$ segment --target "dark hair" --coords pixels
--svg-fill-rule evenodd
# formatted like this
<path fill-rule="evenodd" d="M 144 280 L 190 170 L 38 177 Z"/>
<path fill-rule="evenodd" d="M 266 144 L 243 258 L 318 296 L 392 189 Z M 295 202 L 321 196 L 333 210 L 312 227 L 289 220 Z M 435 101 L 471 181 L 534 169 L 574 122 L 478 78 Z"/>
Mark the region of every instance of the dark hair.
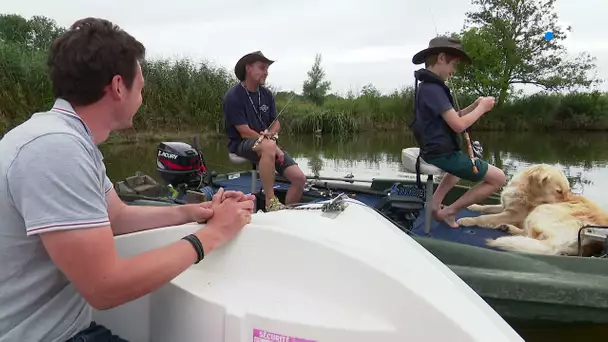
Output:
<path fill-rule="evenodd" d="M 74 22 L 68 30 L 53 41 L 48 58 L 47 64 L 49 69 L 53 92 L 55 98 L 62 98 L 74 105 L 88 105 L 100 100 L 104 94 L 104 89 L 111 81 L 115 75 L 121 75 L 128 89 L 132 87 L 136 72 L 136 64 L 145 57 L 145 47 L 133 37 L 109 21 L 104 19 L 88 17 Z"/>
<path fill-rule="evenodd" d="M 449 63 L 452 60 L 459 57 L 460 56 L 453 55 L 445 51 L 440 51 L 440 52 L 428 56 L 425 61 L 425 67 L 427 68 L 436 64 L 438 60 L 439 53 L 445 53 L 446 57 L 446 61 Z"/>

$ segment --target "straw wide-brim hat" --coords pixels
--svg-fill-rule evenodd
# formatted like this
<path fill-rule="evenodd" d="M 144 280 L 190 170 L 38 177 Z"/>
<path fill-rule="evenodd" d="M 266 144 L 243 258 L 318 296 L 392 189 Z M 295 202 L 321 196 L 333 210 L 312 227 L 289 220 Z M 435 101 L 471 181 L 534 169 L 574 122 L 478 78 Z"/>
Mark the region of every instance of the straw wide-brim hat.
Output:
<path fill-rule="evenodd" d="M 452 38 L 445 36 L 439 36 L 429 40 L 429 47 L 417 53 L 413 56 L 412 61 L 415 65 L 425 63 L 427 57 L 436 54 L 443 52 L 448 53 L 452 55 L 460 57 L 465 63 L 471 64 L 472 60 L 470 56 L 464 51 L 460 40 Z"/>
<path fill-rule="evenodd" d="M 257 61 L 261 61 L 266 63 L 269 65 L 273 64 L 275 61 L 269 59 L 264 56 L 261 51 L 256 51 L 247 54 L 240 58 L 236 64 L 234 71 L 236 76 L 240 81 L 244 81 L 246 72 L 246 65 L 253 63 Z"/>

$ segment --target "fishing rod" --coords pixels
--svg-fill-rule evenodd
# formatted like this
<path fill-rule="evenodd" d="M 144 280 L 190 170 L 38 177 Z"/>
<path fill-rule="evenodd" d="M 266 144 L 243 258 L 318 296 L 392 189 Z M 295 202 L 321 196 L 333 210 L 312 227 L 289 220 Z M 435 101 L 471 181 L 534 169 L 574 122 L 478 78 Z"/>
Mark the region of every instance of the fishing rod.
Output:
<path fill-rule="evenodd" d="M 473 172 L 476 174 L 479 172 L 475 164 L 474 157 L 475 157 L 474 152 L 473 146 L 469 135 L 469 131 L 470 127 L 467 127 L 463 133 L 467 146 L 468 154 L 471 160 L 473 168 Z M 456 107 L 459 116 L 461 115 L 460 111 L 460 107 L 458 103 L 458 97 L 456 91 L 450 86 L 450 90 L 452 93 Z M 432 10 L 430 4 L 428 7 L 435 30 L 436 35 L 439 36 L 438 32 L 437 27 Z M 479 142 L 475 141 L 474 144 L 476 145 L 477 149 L 478 158 L 481 158 L 481 154 L 483 149 Z"/>
<path fill-rule="evenodd" d="M 263 139 L 267 137 L 269 130 L 279 117 L 286 108 L 295 95 L 295 91 L 288 100 L 282 109 L 277 115 L 273 121 L 269 124 L 268 128 L 263 131 L 263 132 L 254 143 L 252 149 L 255 150 L 259 144 Z M 274 140 L 276 140 L 277 133 L 276 135 L 276 132 L 273 136 Z"/>
<path fill-rule="evenodd" d="M 473 148 L 471 140 L 469 134 L 470 127 L 468 127 L 464 130 L 463 134 L 467 145 L 467 149 L 468 155 L 471 160 L 474 174 L 478 174 L 478 170 L 475 164 L 475 162 L 474 157 L 475 157 Z M 458 96 L 455 90 L 452 86 L 451 81 L 450 83 L 450 89 L 452 93 L 455 105 L 459 116 L 463 116 L 461 114 L 461 110 L 460 106 L 458 102 Z"/>

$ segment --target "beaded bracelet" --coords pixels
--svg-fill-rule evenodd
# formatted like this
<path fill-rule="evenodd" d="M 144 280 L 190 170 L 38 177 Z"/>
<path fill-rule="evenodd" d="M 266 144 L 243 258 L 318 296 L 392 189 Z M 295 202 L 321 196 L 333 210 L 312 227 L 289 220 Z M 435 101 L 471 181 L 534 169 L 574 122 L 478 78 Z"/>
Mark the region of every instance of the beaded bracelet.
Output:
<path fill-rule="evenodd" d="M 197 264 L 204 258 L 204 253 L 203 246 L 201 242 L 197 236 L 193 234 L 189 234 L 181 239 L 186 240 L 191 243 L 195 250 L 197 254 L 197 261 L 194 263 Z"/>

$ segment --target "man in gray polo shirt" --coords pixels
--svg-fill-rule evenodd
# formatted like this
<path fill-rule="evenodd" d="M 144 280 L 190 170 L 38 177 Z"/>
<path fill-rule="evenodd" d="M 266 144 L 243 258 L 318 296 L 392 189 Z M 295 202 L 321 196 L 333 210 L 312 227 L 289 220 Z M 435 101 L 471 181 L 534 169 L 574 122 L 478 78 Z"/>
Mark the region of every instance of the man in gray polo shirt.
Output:
<path fill-rule="evenodd" d="M 128 128 L 142 101 L 141 93 L 144 83 L 140 63 L 145 54 L 144 46 L 128 34 L 106 20 L 87 18 L 76 22 L 53 43 L 48 60 L 54 95 L 57 99 L 50 111 L 35 114 L 25 122 L 8 132 L 0 142 L 0 341 L 120 341 L 105 327 L 91 324 L 91 308 L 108 309 L 150 293 L 166 283 L 210 252 L 232 239 L 249 220 L 253 207 L 253 196 L 220 190 L 211 202 L 173 207 L 128 207 L 120 200 L 106 174 L 102 156 L 97 145 L 107 139 L 111 131 Z M 129 258 L 118 257 L 113 242 L 113 235 L 165 226 L 207 220 L 206 228 L 176 243 Z"/>

